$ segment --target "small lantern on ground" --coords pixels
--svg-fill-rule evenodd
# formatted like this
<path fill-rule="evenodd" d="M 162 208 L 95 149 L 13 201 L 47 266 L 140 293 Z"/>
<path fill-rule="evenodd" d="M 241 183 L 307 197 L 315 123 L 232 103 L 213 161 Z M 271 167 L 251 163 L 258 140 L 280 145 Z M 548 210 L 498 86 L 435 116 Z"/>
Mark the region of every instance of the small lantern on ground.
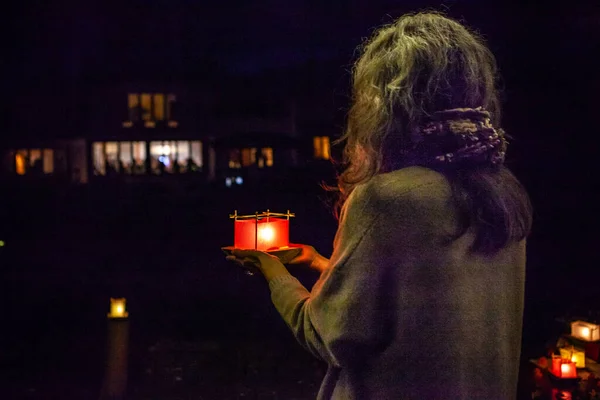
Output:
<path fill-rule="evenodd" d="M 576 368 L 585 368 L 585 351 L 578 349 L 574 347 L 568 348 L 560 348 L 560 354 L 562 358 L 570 360 L 576 364 Z"/>
<path fill-rule="evenodd" d="M 550 372 L 556 377 L 565 379 L 572 378 L 577 378 L 577 373 L 576 366 L 575 362 L 571 361 L 570 359 L 566 359 L 561 356 L 553 356 L 552 361 L 551 368 Z"/>
<path fill-rule="evenodd" d="M 571 323 L 571 335 L 576 338 L 586 341 L 591 342 L 596 341 L 600 341 L 600 325 L 599 325 L 579 320 Z"/>
<path fill-rule="evenodd" d="M 110 298 L 110 312 L 107 316 L 111 319 L 124 319 L 128 317 L 128 313 L 126 310 L 126 298 Z"/>

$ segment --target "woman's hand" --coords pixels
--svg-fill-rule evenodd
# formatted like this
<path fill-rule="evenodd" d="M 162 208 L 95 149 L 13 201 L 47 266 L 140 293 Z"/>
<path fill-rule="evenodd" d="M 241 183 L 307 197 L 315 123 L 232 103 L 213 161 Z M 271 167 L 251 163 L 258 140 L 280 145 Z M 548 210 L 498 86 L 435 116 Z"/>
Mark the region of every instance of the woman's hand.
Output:
<path fill-rule="evenodd" d="M 237 263 L 250 271 L 257 270 L 261 272 L 267 281 L 269 281 L 281 275 L 289 275 L 289 273 L 285 267 L 278 258 L 269 254 L 268 253 L 256 250 L 248 250 L 234 249 L 232 251 L 232 255 L 226 257 L 227 260 Z"/>
<path fill-rule="evenodd" d="M 300 247 L 302 250 L 300 254 L 287 263 L 291 265 L 297 264 L 301 264 L 308 265 L 312 269 L 322 271 L 327 268 L 329 260 L 319 254 L 313 246 L 302 244 L 290 244 L 290 246 L 296 247 Z"/>

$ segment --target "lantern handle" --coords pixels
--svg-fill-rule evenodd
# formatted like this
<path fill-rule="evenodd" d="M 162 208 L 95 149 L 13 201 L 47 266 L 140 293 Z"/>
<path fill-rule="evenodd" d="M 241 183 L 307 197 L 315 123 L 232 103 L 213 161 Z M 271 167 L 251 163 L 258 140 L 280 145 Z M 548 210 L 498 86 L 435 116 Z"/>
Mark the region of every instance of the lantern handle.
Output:
<path fill-rule="evenodd" d="M 290 217 L 295 217 L 295 213 L 291 213 L 288 209 L 287 213 L 274 213 L 269 210 L 265 212 L 261 213 L 255 212 L 255 214 L 247 215 L 239 215 L 236 210 L 235 214 L 230 214 L 228 218 L 237 220 L 248 219 L 258 219 L 274 217 L 285 217 L 289 220 Z"/>

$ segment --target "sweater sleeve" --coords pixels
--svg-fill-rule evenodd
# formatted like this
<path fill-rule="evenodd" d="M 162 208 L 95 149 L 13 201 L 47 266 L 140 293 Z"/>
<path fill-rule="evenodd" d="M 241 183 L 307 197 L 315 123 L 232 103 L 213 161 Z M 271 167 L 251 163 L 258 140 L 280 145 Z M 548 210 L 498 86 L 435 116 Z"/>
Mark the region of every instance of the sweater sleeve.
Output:
<path fill-rule="evenodd" d="M 324 271 L 310 293 L 297 279 L 290 275 L 278 277 L 269 282 L 273 303 L 299 342 L 314 355 L 331 365 L 340 367 L 358 362 L 364 355 L 371 354 L 379 347 L 384 345 L 385 339 L 382 334 L 385 330 L 385 314 L 381 296 L 387 267 L 381 244 L 381 234 L 386 231 L 382 224 L 387 219 L 382 217 L 381 206 L 369 191 L 357 188 L 348 200 L 348 207 L 338 229 L 329 268 Z"/>

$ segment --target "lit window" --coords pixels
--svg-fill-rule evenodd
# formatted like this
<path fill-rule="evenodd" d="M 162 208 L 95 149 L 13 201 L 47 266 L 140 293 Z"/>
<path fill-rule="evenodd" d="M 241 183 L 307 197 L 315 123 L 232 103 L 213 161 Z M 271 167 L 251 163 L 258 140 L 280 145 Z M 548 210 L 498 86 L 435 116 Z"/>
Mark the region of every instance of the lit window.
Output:
<path fill-rule="evenodd" d="M 173 165 L 175 161 L 176 147 L 176 141 L 156 141 L 150 143 L 151 168 L 153 173 L 157 174 L 161 174 L 165 172 L 171 172 L 173 169 Z"/>
<path fill-rule="evenodd" d="M 128 93 L 128 98 L 129 122 L 131 125 L 127 126 L 123 125 L 126 127 L 131 127 L 133 122 L 139 121 L 139 95 L 136 93 L 130 93 L 129 95 Z"/>
<path fill-rule="evenodd" d="M 255 148 L 243 148 L 241 152 L 242 166 L 246 167 L 252 165 L 257 162 L 256 161 L 256 153 L 257 149 Z"/>
<path fill-rule="evenodd" d="M 195 168 L 199 169 L 202 168 L 203 164 L 202 151 L 202 145 L 201 141 L 192 141 L 191 144 L 191 151 L 192 169 L 194 172 Z"/>
<path fill-rule="evenodd" d="M 314 156 L 315 158 L 319 158 L 322 151 L 321 138 L 319 137 L 314 137 L 313 140 Z"/>
<path fill-rule="evenodd" d="M 94 142 L 92 146 L 94 173 L 96 175 L 105 175 L 106 171 L 105 164 L 104 143 L 100 142 Z"/>
<path fill-rule="evenodd" d="M 273 149 L 269 147 L 270 148 L 263 148 L 262 150 L 262 154 L 265 161 L 265 165 L 268 167 L 274 166 L 273 165 Z"/>
<path fill-rule="evenodd" d="M 146 160 L 146 142 L 140 141 L 132 142 L 132 155 L 133 161 L 132 172 L 135 174 L 144 174 L 146 170 L 145 164 Z"/>
<path fill-rule="evenodd" d="M 314 153 L 315 158 L 327 160 L 330 159 L 330 139 L 326 136 L 320 137 L 313 137 Z"/>
<path fill-rule="evenodd" d="M 25 175 L 27 171 L 27 162 L 28 154 L 27 150 L 19 150 L 16 152 L 15 159 L 15 165 L 16 173 L 19 175 Z"/>
<path fill-rule="evenodd" d="M 105 158 L 106 156 L 105 162 L 107 170 L 106 169 L 106 174 L 110 174 L 115 173 L 119 171 L 118 154 L 118 142 L 105 142 Z"/>
<path fill-rule="evenodd" d="M 129 120 L 122 123 L 123 128 L 129 128 L 133 127 L 134 123 L 139 121 L 143 121 L 146 128 L 154 128 L 156 125 L 156 121 L 168 121 L 167 125 L 172 128 L 176 128 L 178 125 L 177 121 L 173 118 L 173 104 L 176 100 L 176 96 L 172 93 L 167 96 L 163 93 L 144 93 L 140 94 L 134 93 L 129 93 L 128 98 Z"/>
<path fill-rule="evenodd" d="M 154 105 L 154 120 L 159 121 L 161 121 L 165 119 L 165 105 L 164 94 L 155 94 L 153 95 Z"/>
<path fill-rule="evenodd" d="M 141 119 L 144 121 L 151 121 L 152 119 L 152 107 L 151 94 L 146 93 L 142 93 L 144 94 L 141 94 L 141 114 L 142 112 Z"/>
<path fill-rule="evenodd" d="M 330 138 L 328 137 L 324 137 L 322 138 L 323 146 L 323 158 L 327 160 L 331 159 L 330 158 Z"/>
<path fill-rule="evenodd" d="M 52 174 L 54 171 L 54 151 L 51 149 L 44 149 L 43 152 L 43 172 L 46 174 Z"/>
<path fill-rule="evenodd" d="M 132 142 L 119 142 L 119 153 L 120 169 L 122 169 L 122 172 L 131 173 L 133 164 L 132 149 Z"/>
<path fill-rule="evenodd" d="M 190 142 L 186 141 L 179 141 L 175 144 L 177 145 L 176 150 L 176 161 L 177 167 L 179 172 L 186 172 L 188 163 L 191 157 L 190 154 Z"/>

